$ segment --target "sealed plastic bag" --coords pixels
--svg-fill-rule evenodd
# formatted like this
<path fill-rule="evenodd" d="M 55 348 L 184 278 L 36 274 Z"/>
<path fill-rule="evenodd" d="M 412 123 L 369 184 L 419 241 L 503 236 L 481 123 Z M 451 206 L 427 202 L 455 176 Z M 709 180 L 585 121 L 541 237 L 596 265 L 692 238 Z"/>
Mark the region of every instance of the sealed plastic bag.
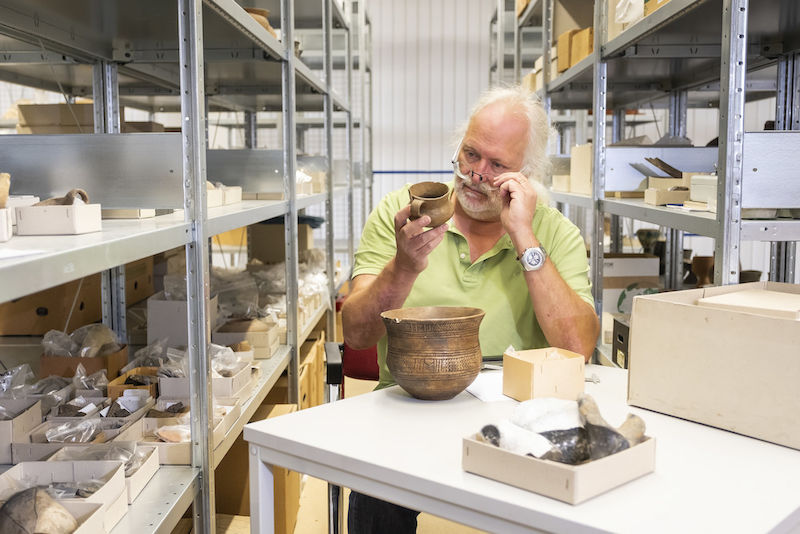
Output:
<path fill-rule="evenodd" d="M 186 285 L 186 279 L 184 274 L 171 273 L 164 276 L 164 296 L 166 300 L 181 301 L 187 300 Z"/>
<path fill-rule="evenodd" d="M 50 428 L 45 432 L 45 436 L 48 442 L 53 443 L 88 443 L 92 441 L 99 435 L 101 431 L 98 426 L 98 420 L 88 419 L 87 420 L 75 422 L 72 421 L 63 423 Z"/>
<path fill-rule="evenodd" d="M 167 338 L 161 338 L 135 352 L 133 360 L 121 369 L 120 373 L 122 374 L 136 367 L 161 367 L 166 360 L 164 355 L 167 348 Z"/>
<path fill-rule="evenodd" d="M 621 24 L 633 23 L 644 17 L 644 0 L 616 0 L 615 22 Z"/>
<path fill-rule="evenodd" d="M 102 324 L 97 323 L 83 326 L 77 329 L 70 334 L 71 339 L 79 346 L 78 351 L 72 355 L 83 357 L 96 357 L 108 355 L 117 352 L 122 348 L 116 335 L 113 330 Z"/>
<path fill-rule="evenodd" d="M 56 330 L 50 330 L 43 336 L 42 345 L 44 354 L 51 356 L 73 356 L 78 352 L 80 345 L 75 342 L 72 337 L 64 332 Z"/>
<path fill-rule="evenodd" d="M 165 361 L 158 371 L 158 376 L 180 378 L 188 376 L 188 359 L 185 352 L 178 349 L 168 348 L 165 355 Z"/>
<path fill-rule="evenodd" d="M 244 367 L 247 363 L 230 348 L 213 344 L 209 344 L 208 348 L 208 352 L 211 359 L 212 368 L 213 372 L 222 377 L 232 377 Z"/>
<path fill-rule="evenodd" d="M 167 425 L 160 427 L 155 431 L 155 435 L 164 442 L 175 443 L 180 443 L 189 442 L 191 439 L 191 432 L 188 424 L 186 425 Z"/>
<path fill-rule="evenodd" d="M 216 268 L 211 272 L 211 290 L 218 298 L 220 316 L 225 319 L 232 318 L 254 318 L 258 316 L 258 288 L 255 279 L 252 274 L 246 271 L 237 272 Z"/>
<path fill-rule="evenodd" d="M 0 375 L 0 394 L 7 396 L 13 396 L 13 390 L 19 389 L 24 387 L 35 381 L 35 376 L 28 364 L 23 364 L 6 371 Z"/>
<path fill-rule="evenodd" d="M 86 375 L 85 367 L 79 362 L 72 382 L 76 389 L 91 390 L 105 390 L 109 382 L 106 374 L 106 370 L 102 369 L 90 375 Z"/>

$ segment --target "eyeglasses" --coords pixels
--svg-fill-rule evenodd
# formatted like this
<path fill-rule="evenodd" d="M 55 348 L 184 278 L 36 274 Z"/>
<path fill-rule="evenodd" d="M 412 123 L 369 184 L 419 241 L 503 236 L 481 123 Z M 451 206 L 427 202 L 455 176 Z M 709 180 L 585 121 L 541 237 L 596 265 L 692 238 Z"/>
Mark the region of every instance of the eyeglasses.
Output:
<path fill-rule="evenodd" d="M 483 173 L 479 173 L 471 169 L 471 167 L 466 163 L 459 160 L 460 151 L 463 143 L 463 138 L 462 138 L 455 151 L 451 160 L 453 166 L 454 174 L 459 178 L 465 181 L 471 181 L 473 177 L 477 176 L 480 182 L 486 182 L 491 183 L 492 178 L 509 171 L 505 169 L 495 172 L 490 171 Z"/>

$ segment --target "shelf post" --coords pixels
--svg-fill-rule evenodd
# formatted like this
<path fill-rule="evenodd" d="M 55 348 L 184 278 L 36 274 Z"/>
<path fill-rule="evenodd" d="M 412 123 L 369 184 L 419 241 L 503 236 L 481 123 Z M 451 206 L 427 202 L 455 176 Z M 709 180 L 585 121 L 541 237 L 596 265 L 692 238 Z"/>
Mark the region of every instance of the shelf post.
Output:
<path fill-rule="evenodd" d="M 610 217 L 610 253 L 623 253 L 623 236 L 622 221 L 619 215 L 612 214 Z M 625 121 L 626 117 L 625 113 L 625 109 L 614 109 L 612 117 L 612 143 L 620 142 L 624 137 Z"/>
<path fill-rule="evenodd" d="M 323 97 L 324 111 L 324 130 L 327 166 L 328 170 L 326 182 L 327 191 L 325 205 L 326 268 L 328 275 L 328 283 L 330 311 L 327 315 L 327 325 L 328 337 L 332 336 L 336 329 L 335 302 L 336 298 L 335 261 L 334 228 L 333 167 L 333 100 L 332 59 L 333 55 L 332 44 L 332 0 L 323 0 L 323 49 L 325 80 L 327 91 Z"/>
<path fill-rule="evenodd" d="M 601 47 L 604 37 L 606 2 L 596 0 L 594 8 L 594 31 L 593 102 L 594 125 L 593 146 L 593 227 L 591 233 L 591 247 L 590 251 L 592 282 L 596 313 L 600 316 L 603 310 L 602 295 L 602 276 L 604 248 L 604 214 L 601 208 L 601 201 L 604 197 L 605 183 L 606 133 L 607 85 L 607 63 L 602 59 Z"/>
<path fill-rule="evenodd" d="M 722 27 L 722 44 L 720 86 L 718 170 L 717 203 L 717 219 L 719 231 L 715 241 L 714 285 L 738 283 L 739 273 L 741 218 L 741 193 L 743 170 L 744 122 L 748 0 L 723 0 Z"/>
<path fill-rule="evenodd" d="M 346 48 L 345 59 L 345 66 L 348 100 L 350 106 L 346 113 L 346 127 L 345 131 L 347 159 L 346 165 L 347 179 L 347 193 L 346 197 L 347 213 L 348 261 L 352 264 L 354 253 L 354 213 L 353 184 L 353 111 L 355 107 L 355 100 L 353 92 L 353 45 L 352 40 L 356 30 L 352 15 L 352 2 L 347 2 L 345 7 L 349 10 L 347 18 L 348 22 L 345 43 Z M 366 61 L 366 58 L 359 56 L 359 64 Z"/>
<path fill-rule="evenodd" d="M 552 24 L 552 6 L 553 0 L 539 0 L 543 2 L 542 7 L 542 41 L 543 63 L 543 78 L 542 101 L 549 125 L 553 125 L 550 119 L 551 109 L 551 100 L 548 92 L 549 82 L 551 75 L 551 51 L 552 33 L 553 29 Z"/>
<path fill-rule="evenodd" d="M 666 232 L 666 236 L 664 256 L 665 260 L 665 286 L 670 289 L 680 289 L 683 279 L 683 232 L 670 227 Z M 677 137 L 687 137 L 687 111 L 688 105 L 687 94 L 686 90 L 676 90 L 669 93 L 669 135 Z"/>
<path fill-rule="evenodd" d="M 210 340 L 209 315 L 208 237 L 206 230 L 206 114 L 204 78 L 202 15 L 202 0 L 178 0 L 178 24 L 179 28 L 183 182 L 185 219 L 191 229 L 191 240 L 186 247 L 188 331 L 188 349 L 191 405 L 192 465 L 200 470 L 199 490 L 194 499 L 194 532 L 209 534 L 216 532 L 214 506 L 214 472 L 212 468 L 213 438 L 209 430 L 211 419 L 210 410 L 212 406 L 210 368 L 207 347 Z"/>

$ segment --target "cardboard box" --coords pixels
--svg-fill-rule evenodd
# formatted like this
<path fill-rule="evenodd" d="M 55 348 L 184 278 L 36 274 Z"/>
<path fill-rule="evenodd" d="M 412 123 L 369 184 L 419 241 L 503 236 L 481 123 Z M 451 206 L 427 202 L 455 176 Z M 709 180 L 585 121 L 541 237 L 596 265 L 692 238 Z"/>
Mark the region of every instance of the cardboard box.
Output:
<path fill-rule="evenodd" d="M 559 35 L 557 42 L 557 72 L 561 73 L 565 71 L 570 67 L 571 56 L 572 36 L 579 31 L 576 29 L 570 29 Z"/>
<path fill-rule="evenodd" d="M 475 435 L 463 439 L 462 468 L 467 471 L 571 504 L 577 504 L 654 471 L 655 465 L 655 439 L 651 437 L 635 446 L 610 456 L 575 466 L 517 454 L 478 440 Z"/>
<path fill-rule="evenodd" d="M 127 345 L 123 345 L 119 351 L 105 356 L 93 357 L 86 358 L 82 357 L 58 356 L 42 355 L 40 358 L 40 376 L 44 377 L 52 375 L 67 377 L 74 377 L 78 364 L 82 364 L 86 370 L 88 376 L 102 369 L 107 369 L 107 377 L 111 380 L 119 375 L 119 370 L 128 363 L 128 350 Z"/>
<path fill-rule="evenodd" d="M 15 463 L 44 460 L 65 446 L 65 443 L 48 442 L 45 434 L 47 430 L 63 422 L 46 421 L 32 430 L 27 441 L 17 442 L 12 442 L 12 461 Z M 85 447 L 90 447 L 95 444 L 111 441 L 141 441 L 143 434 L 143 425 L 142 420 L 132 421 L 117 428 L 118 422 L 113 420 L 101 419 L 99 423 L 104 430 L 94 441 L 86 443 L 70 443 L 70 446 Z"/>
<path fill-rule="evenodd" d="M 578 31 L 572 35 L 570 47 L 570 66 L 573 66 L 593 52 L 593 41 L 594 37 L 593 32 L 593 27 L 588 27 Z"/>
<path fill-rule="evenodd" d="M 108 385 L 108 397 L 113 401 L 123 394 L 127 390 L 146 390 L 152 398 L 157 398 L 159 395 L 158 383 L 147 385 L 140 385 L 124 384 L 129 376 L 136 375 L 157 376 L 159 368 L 155 367 L 136 367 L 124 373 L 120 376 L 111 380 Z"/>
<path fill-rule="evenodd" d="M 224 346 L 229 346 L 246 340 L 252 346 L 255 358 L 262 359 L 270 358 L 279 345 L 279 337 L 277 325 L 271 321 L 257 320 L 239 320 L 229 321 L 212 332 L 212 342 Z"/>
<path fill-rule="evenodd" d="M 8 209 L 11 216 L 12 225 L 16 227 L 16 207 L 20 207 L 31 206 L 39 202 L 40 198 L 38 196 L 28 195 L 10 195 L 6 201 L 6 209 Z"/>
<path fill-rule="evenodd" d="M 691 173 L 689 177 L 689 199 L 696 202 L 702 202 L 706 203 L 710 211 L 716 212 L 717 200 L 717 186 L 718 176 L 710 174 Z"/>
<path fill-rule="evenodd" d="M 256 224 L 250 226 L 251 248 L 251 257 L 266 263 L 278 263 L 284 261 L 285 257 L 284 230 L 284 224 Z M 313 234 L 313 230 L 308 224 L 298 224 L 298 250 L 307 250 L 314 247 Z"/>
<path fill-rule="evenodd" d="M 527 89 L 531 92 L 536 92 L 537 89 L 536 74 L 533 70 L 523 77 L 522 82 L 522 86 Z"/>
<path fill-rule="evenodd" d="M 593 194 L 592 186 L 593 160 L 593 154 L 592 143 L 588 143 L 583 145 L 577 145 L 572 148 L 570 160 L 570 192 L 590 196 Z"/>
<path fill-rule="evenodd" d="M 562 192 L 570 192 L 570 175 L 552 175 L 552 190 Z"/>
<path fill-rule="evenodd" d="M 249 480 L 249 464 L 248 445 L 240 434 L 219 465 L 215 480 L 216 510 L 220 513 L 238 515 L 250 515 Z M 273 466 L 274 489 L 275 533 L 291 534 L 294 530 L 299 507 L 300 489 L 300 474 L 296 472 Z M 250 422 L 258 421 L 291 413 L 297 411 L 297 406 L 292 404 L 268 405 L 264 404 L 259 407 L 251 418 Z"/>
<path fill-rule="evenodd" d="M 553 397 L 575 401 L 584 390 L 585 381 L 584 372 L 585 360 L 584 356 L 565 349 L 555 348 L 543 348 L 517 351 L 513 353 L 503 352 L 503 394 L 519 401 L 545 397 Z"/>
<path fill-rule="evenodd" d="M 663 6 L 667 4 L 670 0 L 644 0 L 644 15 L 647 16 L 651 14 Z"/>
<path fill-rule="evenodd" d="M 73 126 L 77 124 L 84 125 L 89 129 L 89 133 L 93 132 L 94 116 L 94 105 L 90 103 L 62 103 L 58 104 L 17 104 L 19 124 L 25 126 L 39 126 L 62 125 Z M 120 108 L 120 116 L 124 116 L 124 108 Z"/>
<path fill-rule="evenodd" d="M 169 347 L 188 346 L 188 314 L 186 301 L 179 301 L 165 300 L 163 290 L 147 299 L 147 343 L 149 344 L 161 338 L 167 338 Z M 209 300 L 208 318 L 211 325 L 216 325 L 217 319 L 217 296 L 213 295 Z"/>
<path fill-rule="evenodd" d="M 92 503 L 75 501 L 62 501 L 60 504 L 75 518 L 78 524 L 78 528 L 72 534 L 95 534 L 104 530 L 104 516 L 101 509 L 102 505 L 96 503 Z"/>
<path fill-rule="evenodd" d="M 754 289 L 763 289 L 796 295 L 800 293 L 799 285 L 768 282 L 756 282 L 746 284 L 711 287 L 652 295 L 635 299 L 631 324 L 629 360 L 628 403 L 637 406 L 794 448 L 800 450 L 800 396 L 796 393 L 800 375 L 797 358 L 800 341 L 800 321 L 753 312 L 719 309 L 698 305 L 699 299 Z"/>
<path fill-rule="evenodd" d="M 67 235 L 80 234 L 101 231 L 102 227 L 101 218 L 101 204 L 86 204 L 82 205 L 29 206 L 16 208 L 17 230 L 17 235 Z"/>
<path fill-rule="evenodd" d="M 63 462 L 25 462 L 14 466 L 0 476 L 0 493 L 16 489 L 22 481 L 39 485 L 48 485 L 52 482 L 71 482 L 95 479 L 104 480 L 104 484 L 90 496 L 83 498 L 60 499 L 59 501 L 74 501 L 100 504 L 105 532 L 110 532 L 127 512 L 126 492 L 124 481 L 124 466 L 118 461 L 65 461 Z M 118 503 L 121 496 L 123 500 L 122 507 Z"/>
<path fill-rule="evenodd" d="M 102 209 L 101 212 L 102 219 L 142 219 L 155 217 L 156 213 L 156 209 Z"/>
<path fill-rule="evenodd" d="M 0 407 L 9 412 L 18 413 L 13 419 L 0 421 L 0 464 L 12 464 L 12 452 L 11 443 L 20 442 L 27 440 L 30 433 L 34 428 L 42 423 L 41 400 L 26 398 L 17 399 L 10 398 L 2 398 L 0 402 Z"/>
<path fill-rule="evenodd" d="M 644 199 L 645 203 L 658 206 L 669 204 L 682 204 L 689 199 L 689 190 L 667 190 L 648 188 L 644 193 Z"/>
<path fill-rule="evenodd" d="M 603 264 L 603 307 L 604 311 L 627 314 L 631 313 L 634 296 L 656 293 L 660 290 L 659 267 L 659 260 L 657 256 L 645 254 L 624 254 L 612 253 L 604 255 Z"/>
<path fill-rule="evenodd" d="M 223 204 L 226 205 L 237 203 L 242 201 L 242 187 L 238 186 L 226 186 L 222 188 L 223 196 Z"/>
<path fill-rule="evenodd" d="M 214 397 L 236 397 L 240 391 L 248 385 L 252 379 L 251 366 L 246 364 L 233 377 L 212 377 L 212 392 Z M 176 378 L 174 377 L 159 377 L 159 390 L 161 396 L 174 399 L 188 399 L 190 395 L 189 377 Z"/>
<path fill-rule="evenodd" d="M 263 403 L 264 405 L 288 404 L 288 376 L 283 373 L 278 379 L 268 393 Z"/>
<path fill-rule="evenodd" d="M 593 0 L 554 0 L 553 5 L 553 25 L 552 36 L 559 36 L 569 30 L 574 30 L 587 27 L 592 25 L 594 17 Z"/>
<path fill-rule="evenodd" d="M 5 242 L 11 239 L 13 235 L 13 230 L 12 209 L 4 208 L 0 210 L 0 242 Z"/>
<path fill-rule="evenodd" d="M 126 121 L 122 126 L 123 133 L 134 133 L 157 132 L 165 132 L 164 125 L 160 123 L 151 121 Z"/>
<path fill-rule="evenodd" d="M 155 294 L 153 273 L 154 263 L 152 256 L 126 264 L 125 268 L 126 300 L 126 305 L 131 305 L 142 301 Z"/>
<path fill-rule="evenodd" d="M 20 135 L 51 135 L 74 134 L 89 134 L 94 133 L 94 129 L 93 125 L 53 125 L 31 126 L 18 125 L 16 127 L 16 133 Z"/>

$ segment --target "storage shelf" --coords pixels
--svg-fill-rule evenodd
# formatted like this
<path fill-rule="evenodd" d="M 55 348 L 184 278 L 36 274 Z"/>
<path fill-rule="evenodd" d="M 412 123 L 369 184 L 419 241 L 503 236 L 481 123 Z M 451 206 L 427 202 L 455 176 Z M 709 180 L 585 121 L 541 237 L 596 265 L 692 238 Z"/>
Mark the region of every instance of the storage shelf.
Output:
<path fill-rule="evenodd" d="M 0 260 L 0 303 L 51 287 L 187 244 L 191 238 L 189 225 L 184 222 L 182 213 L 137 220 L 102 220 L 102 231 L 79 235 L 53 236 L 16 236 L 0 246 L 0 253 L 12 250 L 25 251 L 41 251 L 41 253 Z"/>
<path fill-rule="evenodd" d="M 197 488 L 197 483 L 200 470 L 187 466 L 171 466 L 163 465 L 155 474 L 145 487 L 134 503 L 128 506 L 128 512 L 112 530 L 110 534 L 131 534 L 168 533 L 172 531 L 193 501 Z"/>
<path fill-rule="evenodd" d="M 237 3 L 233 0 L 204 0 L 204 3 L 218 13 L 221 17 L 229 22 L 239 31 L 250 38 L 257 45 L 269 53 L 273 58 L 278 59 L 285 58 L 286 54 L 286 47 L 257 22 Z"/>
<path fill-rule="evenodd" d="M 551 200 L 558 202 L 590 209 L 593 207 L 593 200 L 590 196 L 572 193 L 556 191 L 550 190 L 550 196 Z"/>
<path fill-rule="evenodd" d="M 549 83 L 548 88 L 550 92 L 559 90 L 567 84 L 578 81 L 586 82 L 592 84 L 592 70 L 594 55 L 590 55 L 584 58 L 574 65 L 569 68 Z"/>
<path fill-rule="evenodd" d="M 303 209 L 308 207 L 314 205 L 324 202 L 327 198 L 327 193 L 315 193 L 315 194 L 299 196 L 296 200 L 297 209 Z"/>
<path fill-rule="evenodd" d="M 606 199 L 601 201 L 601 210 L 608 213 L 631 218 L 673 228 L 687 232 L 709 237 L 715 237 L 718 233 L 719 226 L 715 214 L 708 212 L 685 212 L 669 208 L 647 204 L 643 200 L 621 199 Z"/>
<path fill-rule="evenodd" d="M 323 316 L 324 316 L 328 309 L 326 304 L 323 304 L 320 308 L 316 310 L 307 323 L 303 326 L 303 330 L 299 333 L 297 346 L 299 347 L 306 341 L 316 325 Z"/>
<path fill-rule="evenodd" d="M 800 240 L 800 219 L 773 219 L 771 220 L 743 220 L 741 224 L 741 240 L 764 241 L 796 241 Z"/>
<path fill-rule="evenodd" d="M 216 235 L 234 229 L 250 225 L 282 215 L 288 212 L 288 202 L 283 200 L 245 200 L 240 203 L 217 207 L 209 208 L 207 225 L 208 235 Z"/>
<path fill-rule="evenodd" d="M 601 365 L 617 368 L 620 367 L 612 360 L 612 345 L 599 342 L 596 346 L 597 363 Z"/>
<path fill-rule="evenodd" d="M 290 351 L 288 346 L 282 345 L 271 358 L 263 360 L 253 360 L 260 364 L 261 373 L 250 397 L 242 402 L 241 414 L 228 431 L 222 442 L 214 449 L 212 467 L 217 467 L 242 431 L 243 427 L 247 424 L 287 366 L 290 358 Z"/>

